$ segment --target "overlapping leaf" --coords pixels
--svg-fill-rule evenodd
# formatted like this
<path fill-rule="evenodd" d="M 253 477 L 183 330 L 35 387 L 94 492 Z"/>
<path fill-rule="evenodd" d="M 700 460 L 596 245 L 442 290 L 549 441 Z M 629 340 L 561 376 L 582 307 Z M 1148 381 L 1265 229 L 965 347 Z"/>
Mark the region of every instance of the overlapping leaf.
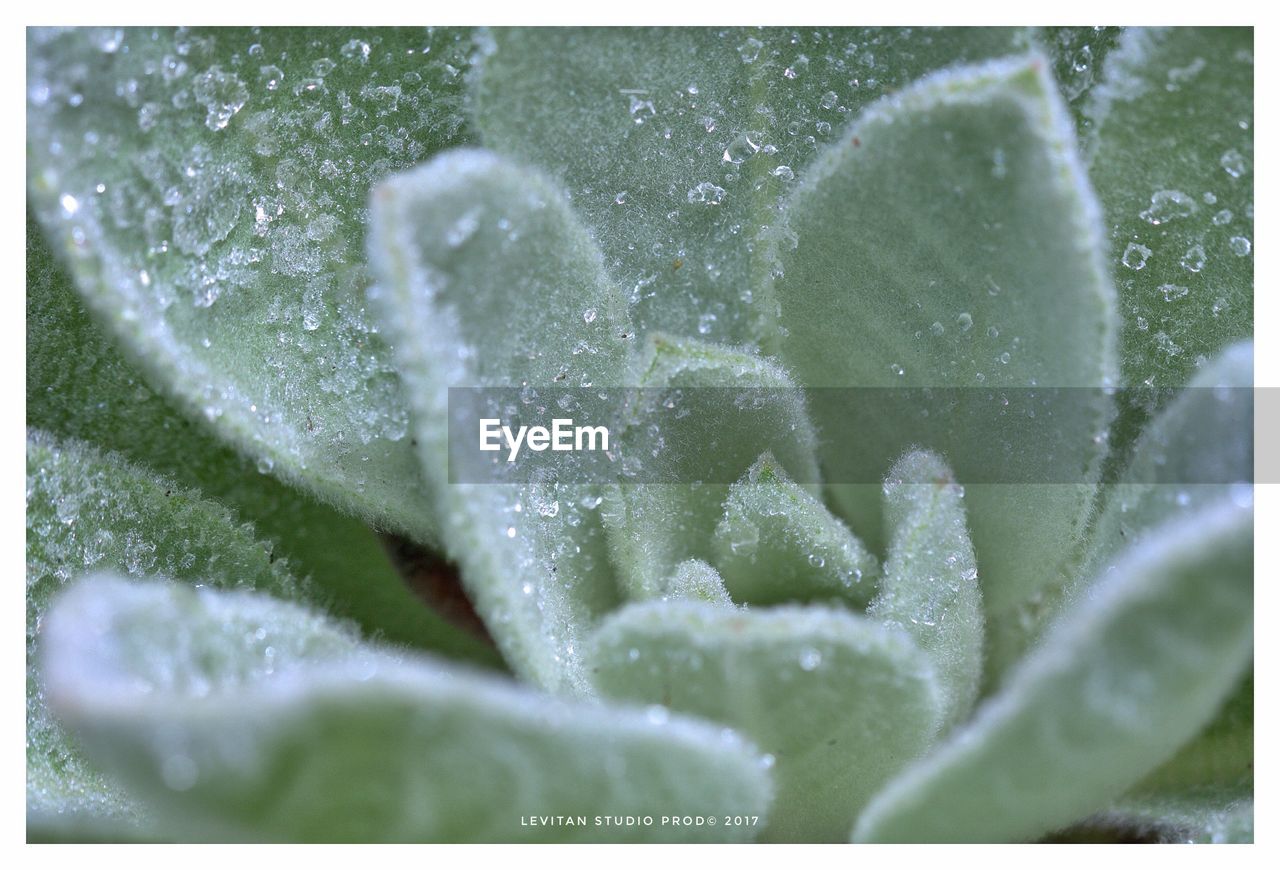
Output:
<path fill-rule="evenodd" d="M 769 337 L 770 302 L 760 292 L 770 262 L 763 256 L 762 231 L 776 219 L 781 201 L 827 144 L 838 140 L 849 116 L 876 98 L 933 69 L 953 63 L 979 60 L 1025 48 L 1029 35 L 1018 29 L 754 28 L 612 29 L 498 29 L 489 34 L 470 96 L 472 118 L 486 146 L 544 168 L 567 186 L 577 207 L 596 232 L 610 270 L 628 293 L 641 334 L 656 330 L 732 344 L 759 344 Z"/>
<path fill-rule="evenodd" d="M 997 674 L 1022 648 L 1020 610 L 1061 580 L 1088 511 L 1105 450 L 1112 403 L 1101 389 L 1115 380 L 1115 299 L 1104 265 L 1100 215 L 1076 156 L 1073 131 L 1041 57 L 1034 55 L 936 74 L 870 107 L 825 152 L 787 203 L 785 229 L 777 234 L 775 281 L 781 356 L 810 391 L 810 407 L 824 444 L 821 459 L 828 482 L 857 486 L 842 493 L 866 499 L 866 483 L 880 478 L 905 445 L 914 442 L 941 453 L 967 487 L 974 546 L 983 569 L 983 596 L 994 642 L 992 670 Z M 952 388 L 937 397 L 921 388 Z M 854 516 L 869 512 L 845 501 Z"/>
<path fill-rule="evenodd" d="M 189 416 L 204 416 L 222 438 L 284 478 L 368 520 L 431 543 L 436 530 L 410 447 L 408 414 L 387 348 L 366 310 L 363 242 L 366 198 L 371 183 L 465 139 L 459 103 L 469 38 L 443 31 L 238 30 L 85 29 L 28 34 L 28 182 L 34 208 L 59 253 L 64 255 L 88 304 L 155 384 Z"/>
<path fill-rule="evenodd" d="M 818 480 L 814 438 L 801 393 L 783 370 L 753 354 L 692 340 L 677 340 L 654 333 L 632 365 L 628 378 L 639 388 L 618 436 L 623 466 L 623 482 L 608 489 L 603 511 L 610 547 L 623 587 L 632 598 L 641 599 L 657 595 L 663 578 L 686 558 L 716 561 L 715 533 L 733 482 L 746 473 L 762 452 L 771 452 L 777 465 L 811 486 Z M 662 469 L 656 481 L 642 472 L 655 467 Z M 641 470 L 638 479 L 629 477 L 631 461 Z"/>
<path fill-rule="evenodd" d="M 890 630 L 861 615 L 814 606 L 743 612 L 705 603 L 665 601 L 629 605 L 608 619 L 593 641 L 592 675 L 604 697 L 658 704 L 725 722 L 750 735 L 775 762 L 778 792 L 766 838 L 799 841 L 844 839 L 859 809 L 887 777 L 926 748 L 937 729 L 941 700 L 930 662 L 901 631 Z"/>
<path fill-rule="evenodd" d="M 1090 598 L 1068 611 L 974 718 L 928 757 L 899 776 L 877 796 L 857 824 L 854 839 L 888 841 L 1008 841 L 1034 838 L 1078 821 L 1138 783 L 1206 724 L 1247 666 L 1252 653 L 1252 506 L 1226 500 L 1169 523 L 1135 548 L 1091 590 Z"/>
<path fill-rule="evenodd" d="M 580 647 L 595 620 L 618 602 L 597 506 L 601 498 L 594 487 L 553 475 L 537 482 L 514 480 L 502 461 L 490 466 L 492 479 L 450 482 L 451 467 L 476 451 L 470 435 L 451 441 L 449 388 L 491 388 L 477 399 L 495 419 L 511 420 L 506 395 L 519 391 L 510 404 L 546 409 L 557 386 L 617 386 L 624 370 L 623 357 L 632 337 L 625 304 L 604 274 L 598 251 L 559 193 L 536 173 L 482 151 L 446 153 L 413 173 L 395 177 L 374 192 L 370 252 L 382 286 L 379 298 L 385 330 L 393 337 L 413 410 L 421 463 L 443 522 L 448 551 L 461 564 L 466 587 L 510 664 L 520 675 L 548 689 L 586 692 Z"/>
<path fill-rule="evenodd" d="M 390 563 L 376 534 L 360 521 L 325 506 L 271 477 L 267 467 L 237 455 L 198 423 L 179 416 L 163 398 L 152 390 L 94 325 L 36 228 L 29 222 L 27 257 L 27 423 L 55 436 L 88 442 L 99 449 L 115 452 L 234 508 L 243 521 L 253 520 L 257 537 L 271 542 L 274 558 L 287 560 L 294 576 L 309 579 L 334 614 L 356 620 L 367 633 L 389 642 L 417 646 L 494 665 L 501 663 L 492 648 L 444 622 L 415 598 Z"/>
<path fill-rule="evenodd" d="M 45 627 L 44 670 L 54 705 L 75 728 L 90 753 L 130 782 L 185 837 L 216 840 L 391 841 L 666 840 L 747 839 L 751 828 L 600 824 L 594 820 L 637 814 L 750 814 L 765 817 L 771 790 L 768 772 L 748 743 L 718 727 L 636 711 L 558 702 L 486 677 L 360 646 L 351 634 L 308 609 L 244 591 L 223 593 L 163 583 L 134 584 L 99 576 L 74 589 L 56 606 Z M 569 817 L 569 824 L 541 820 Z"/>
<path fill-rule="evenodd" d="M 60 443 L 38 431 L 30 433 L 27 444 L 26 515 L 27 738 L 28 754 L 27 804 L 29 823 L 36 829 L 60 830 L 89 825 L 136 835 L 148 821 L 128 797 L 87 762 L 48 712 L 44 689 L 35 670 L 35 651 L 49 601 L 68 583 L 85 572 L 107 569 L 134 575 L 163 571 L 178 579 L 235 587 L 259 588 L 290 597 L 307 593 L 279 559 L 225 508 L 179 486 L 77 442 Z"/>

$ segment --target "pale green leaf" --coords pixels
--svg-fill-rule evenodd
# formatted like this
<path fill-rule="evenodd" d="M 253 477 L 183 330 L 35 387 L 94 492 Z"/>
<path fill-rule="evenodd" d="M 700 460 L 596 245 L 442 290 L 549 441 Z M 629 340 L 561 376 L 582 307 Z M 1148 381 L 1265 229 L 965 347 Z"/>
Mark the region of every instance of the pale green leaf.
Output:
<path fill-rule="evenodd" d="M 303 596 L 306 591 L 264 544 L 226 508 L 180 486 L 78 442 L 59 443 L 43 433 L 31 431 L 27 441 L 26 484 L 27 805 L 28 816 L 36 826 L 58 831 L 85 824 L 138 835 L 149 821 L 126 795 L 88 763 L 50 714 L 33 659 L 46 610 L 54 596 L 73 579 L 88 571 L 108 569 L 137 576 L 159 571 L 186 581 L 265 589 L 284 596 Z"/>
<path fill-rule="evenodd" d="M 1210 787 L 1189 790 L 1178 794 L 1149 797 L 1126 798 L 1070 829 L 1056 833 L 1047 839 L 1051 842 L 1122 842 L 1210 844 L 1254 842 L 1254 810 L 1252 789 L 1226 789 Z"/>
<path fill-rule="evenodd" d="M 988 623 L 1003 654 L 989 665 L 994 676 L 1021 650 L 1020 609 L 1060 582 L 1088 513 L 1103 458 L 1113 402 L 1100 388 L 1115 381 L 1115 300 L 1106 268 L 1099 211 L 1076 155 L 1074 133 L 1041 56 L 1033 55 L 937 73 L 869 107 L 827 148 L 785 207 L 786 226 L 776 235 L 777 275 L 771 286 L 780 312 L 781 358 L 810 392 L 810 410 L 821 437 L 824 480 L 840 485 L 834 494 L 860 531 L 874 512 L 864 503 L 905 446 L 914 443 L 941 454 L 966 484 L 970 526 L 979 564 Z M 955 388 L 935 397 L 920 388 Z M 885 390 L 827 389 L 907 387 L 902 393 Z"/>
<path fill-rule="evenodd" d="M 54 703 L 94 757 L 126 778 L 184 837 L 219 840 L 386 841 L 671 840 L 746 839 L 751 829 L 660 825 L 661 814 L 765 814 L 771 790 L 768 773 L 753 749 L 730 731 L 682 719 L 660 720 L 643 712 L 560 702 L 488 677 L 357 645 L 354 636 L 305 608 L 248 592 L 223 593 L 162 583 L 135 584 L 101 576 L 73 589 L 46 620 L 43 662 Z M 654 825 L 596 826 L 595 818 L 640 814 L 655 815 Z M 587 816 L 587 825 L 539 825 L 540 816 Z"/>
<path fill-rule="evenodd" d="M 730 490 L 724 506 L 724 515 L 714 531 L 715 562 L 724 575 L 730 593 L 737 601 L 755 605 L 833 600 L 864 608 L 875 592 L 879 569 L 878 561 L 838 518 L 834 517 L 810 490 L 790 480 L 771 454 L 764 454 Z"/>
<path fill-rule="evenodd" d="M 690 339 L 678 339 L 651 333 L 642 353 L 633 361 L 630 379 L 639 388 L 628 408 L 618 438 L 624 481 L 608 490 L 603 510 L 611 552 L 625 590 L 632 598 L 648 598 L 660 593 L 662 580 L 684 559 L 695 558 L 715 563 L 717 550 L 714 537 L 732 483 L 744 474 L 764 451 L 772 452 L 779 466 L 804 483 L 816 484 L 815 441 L 801 394 L 784 370 L 754 354 Z M 660 469 L 662 482 L 650 482 L 653 469 Z"/>
<path fill-rule="evenodd" d="M 956 483 L 947 465 L 935 454 L 913 451 L 898 461 L 890 471 L 884 487 L 885 517 L 892 536 L 879 595 L 868 610 L 868 614 L 908 633 L 934 660 L 943 697 L 943 725 L 948 728 L 967 717 L 978 694 L 983 662 L 983 617 L 979 573 L 966 525 L 963 488 Z"/>
<path fill-rule="evenodd" d="M 1193 740 L 1182 747 L 1175 756 L 1155 770 L 1134 789 L 1133 796 L 1173 796 L 1200 788 L 1213 787 L 1232 790 L 1252 789 L 1254 778 L 1254 673 L 1250 670 L 1207 727 Z"/>
<path fill-rule="evenodd" d="M 641 336 L 654 329 L 731 344 L 757 344 L 767 337 L 772 306 L 761 290 L 768 266 L 761 232 L 776 219 L 779 205 L 826 143 L 839 140 L 849 114 L 927 71 L 955 62 L 981 59 L 1025 48 L 1028 35 L 1018 29 L 852 28 L 500 29 L 488 34 L 471 93 L 470 113 L 486 147 L 537 164 L 560 179 L 597 235 L 609 268 L 628 293 Z"/>
<path fill-rule="evenodd" d="M 1173 522 L 1131 550 L 1112 573 L 1093 586 L 1089 598 L 1067 612 L 1012 674 L 998 695 L 987 700 L 972 720 L 929 756 L 896 778 L 876 797 L 858 823 L 853 838 L 865 841 L 1004 841 L 1030 839 L 1074 823 L 1117 798 L 1163 762 L 1208 722 L 1249 663 L 1252 653 L 1253 508 L 1225 501 Z"/>
<path fill-rule="evenodd" d="M 457 32 L 414 30 L 196 30 L 84 28 L 28 31 L 28 185 L 33 207 L 89 305 L 145 375 L 189 417 L 205 416 L 219 437 L 282 477 L 363 518 L 429 543 L 436 539 L 433 518 L 409 443 L 408 415 L 388 349 L 367 312 L 363 242 L 368 188 L 387 174 L 464 140 L 459 100 L 471 40 Z"/>
<path fill-rule="evenodd" d="M 714 567 L 700 560 L 688 560 L 678 565 L 673 575 L 666 580 L 663 592 L 663 599 L 690 600 L 732 606 L 733 603 L 722 579 Z"/>
<path fill-rule="evenodd" d="M 1253 476 L 1253 342 L 1245 342 L 1229 347 L 1196 373 L 1189 383 L 1144 429 L 1117 484 L 1105 486 L 1106 506 L 1092 529 L 1086 568 L 1079 580 L 1089 580 L 1111 568 L 1126 546 L 1138 542 L 1168 519 L 1190 514 L 1239 488 L 1250 489 Z M 1068 593 L 1080 595 L 1080 581 Z"/>
<path fill-rule="evenodd" d="M 605 276 L 597 249 L 559 192 L 535 172 L 478 150 L 446 153 L 413 172 L 393 178 L 373 192 L 370 254 L 381 284 L 377 296 L 385 331 L 393 338 L 411 406 L 423 469 L 433 491 L 449 554 L 461 565 L 464 584 L 507 660 L 521 676 L 548 689 L 586 692 L 580 649 L 595 620 L 617 603 L 594 486 L 554 476 L 532 483 L 506 478 L 503 461 L 492 465 L 493 481 L 450 481 L 450 468 L 479 454 L 470 437 L 449 438 L 450 388 L 495 388 L 478 396 L 490 417 L 510 421 L 502 387 L 520 391 L 518 405 L 548 403 L 558 387 L 616 386 L 624 372 L 624 355 L 632 336 L 624 301 Z M 593 410 L 584 400 L 574 414 L 588 421 Z M 568 462 L 560 471 L 572 477 L 574 467 Z"/>
<path fill-rule="evenodd" d="M 61 439 L 76 439 L 119 454 L 232 507 L 242 520 L 253 520 L 256 536 L 271 543 L 274 557 L 288 560 L 290 571 L 324 593 L 329 612 L 356 620 L 367 633 L 389 642 L 421 647 L 495 666 L 502 664 L 494 649 L 448 624 L 417 600 L 391 564 L 377 535 L 360 521 L 332 509 L 286 485 L 218 441 L 203 425 L 178 415 L 162 397 L 153 391 L 94 324 L 31 221 L 27 232 L 26 403 L 27 423 Z"/>
<path fill-rule="evenodd" d="M 704 716 L 740 729 L 774 759 L 778 791 L 766 839 L 795 841 L 843 840 L 860 808 L 890 775 L 926 749 L 938 726 L 940 698 L 929 659 L 904 635 L 856 614 L 812 606 L 741 612 L 698 602 L 667 602 L 631 604 L 604 622 L 593 643 L 593 677 L 605 697 L 665 705 L 674 710 Z"/>
<path fill-rule="evenodd" d="M 1103 82 L 1093 90 L 1085 113 L 1093 120 L 1088 169 L 1105 208 L 1115 278 L 1124 322 L 1122 354 L 1124 382 L 1131 386 L 1181 387 L 1204 359 L 1233 341 L 1253 335 L 1253 36 L 1251 28 L 1133 28 L 1126 31 L 1103 65 Z"/>

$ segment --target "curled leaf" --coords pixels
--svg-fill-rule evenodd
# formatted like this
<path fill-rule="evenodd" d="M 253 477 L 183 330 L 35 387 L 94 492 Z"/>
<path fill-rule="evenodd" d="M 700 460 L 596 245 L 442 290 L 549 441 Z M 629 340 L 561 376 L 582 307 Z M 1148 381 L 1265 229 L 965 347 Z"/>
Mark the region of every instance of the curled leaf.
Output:
<path fill-rule="evenodd" d="M 693 340 L 680 340 L 657 334 L 650 336 L 641 355 L 632 363 L 631 380 L 638 387 L 619 436 L 624 476 L 620 484 L 609 489 L 604 514 L 612 554 L 626 592 L 633 598 L 652 597 L 675 565 L 690 557 L 715 562 L 713 537 L 732 483 L 748 470 L 762 452 L 771 451 L 777 464 L 802 481 L 816 483 L 815 443 L 802 395 L 783 369 L 753 354 Z M 650 482 L 645 474 L 660 468 L 659 483 Z"/>
<path fill-rule="evenodd" d="M 1092 588 L 1090 597 L 1068 611 L 971 720 L 930 755 L 894 779 L 870 804 L 854 831 L 854 840 L 903 842 L 1008 841 L 1031 839 L 1079 820 L 1135 785 L 1204 726 L 1247 666 L 1252 653 L 1252 508 L 1224 501 L 1170 523 L 1128 553 L 1113 572 Z"/>
<path fill-rule="evenodd" d="M 1115 300 L 1106 265 L 1099 209 L 1077 158 L 1074 131 L 1042 57 L 1034 54 L 936 73 L 870 106 L 829 145 L 785 205 L 785 226 L 775 233 L 772 291 L 779 309 L 780 356 L 809 391 L 812 418 L 821 436 L 823 473 L 849 517 L 865 522 L 872 512 L 862 501 L 879 496 L 867 483 L 881 479 L 907 442 L 942 454 L 966 486 L 974 548 L 982 566 L 983 605 L 1000 654 L 989 665 L 995 677 L 1022 651 L 1021 611 L 1064 579 L 1089 511 L 1105 451 L 1113 401 L 1102 390 L 1117 378 Z M 846 442 L 856 432 L 857 450 Z"/>
<path fill-rule="evenodd" d="M 450 471 L 480 455 L 470 433 L 450 438 L 450 389 L 467 388 L 489 417 L 507 421 L 509 404 L 542 408 L 561 382 L 578 387 L 617 385 L 631 333 L 624 301 L 605 275 L 598 250 L 559 192 L 542 176 L 483 151 L 466 150 L 447 153 L 412 172 L 392 178 L 373 192 L 370 255 L 381 283 L 376 299 L 385 329 L 396 341 L 397 360 L 407 388 L 422 467 L 444 526 L 447 551 L 461 565 L 464 584 L 504 655 L 518 674 L 548 689 L 587 692 L 580 649 L 596 619 L 618 602 L 597 507 L 601 499 L 595 487 L 553 476 L 533 482 L 512 480 L 503 461 L 481 467 L 493 477 L 453 482 Z M 593 408 L 579 407 L 576 413 L 588 420 Z"/>
<path fill-rule="evenodd" d="M 605 621 L 593 642 L 593 675 L 602 696 L 661 705 L 729 724 L 751 737 L 775 762 L 778 790 L 766 839 L 812 841 L 843 839 L 861 807 L 893 772 L 924 751 L 937 729 L 940 699 L 931 664 L 903 633 L 890 630 L 860 615 L 815 606 L 753 611 L 731 610 L 704 603 L 667 601 L 631 604 Z"/>
<path fill-rule="evenodd" d="M 678 718 L 657 722 L 643 712 L 558 702 L 497 680 L 358 645 L 352 635 L 305 608 L 259 595 L 97 577 L 73 589 L 47 619 L 44 667 L 54 704 L 95 758 L 119 773 L 189 838 L 336 841 L 694 840 L 748 838 L 749 828 L 606 824 L 595 820 L 629 815 L 764 814 L 770 795 L 769 777 L 751 748 L 731 732 Z M 543 820 L 569 817 L 568 825 Z"/>
<path fill-rule="evenodd" d="M 365 306 L 364 205 L 370 184 L 465 138 L 459 104 L 470 39 L 455 31 L 394 30 L 363 38 L 334 30 L 77 29 L 28 31 L 28 185 L 32 204 L 56 251 L 64 256 L 89 307 L 146 375 L 188 417 L 203 418 L 222 439 L 281 477 L 374 524 L 395 529 L 427 544 L 436 541 L 434 518 L 409 445 L 408 414 L 391 356 Z"/>
<path fill-rule="evenodd" d="M 811 490 L 791 480 L 770 453 L 765 453 L 756 461 L 739 482 L 731 486 L 724 505 L 724 515 L 714 531 L 715 562 L 724 574 L 731 595 L 738 601 L 756 605 L 840 599 L 855 607 L 864 607 L 873 595 L 879 570 L 877 560 L 837 517 L 833 516 Z"/>
<path fill-rule="evenodd" d="M 965 521 L 964 490 L 954 480 L 948 467 L 934 454 L 913 451 L 898 461 L 890 471 L 884 487 L 886 521 L 891 532 L 891 541 L 880 592 L 867 613 L 907 632 L 934 660 L 943 697 L 944 728 L 966 719 L 978 694 L 983 662 L 983 617 L 979 575 Z"/>

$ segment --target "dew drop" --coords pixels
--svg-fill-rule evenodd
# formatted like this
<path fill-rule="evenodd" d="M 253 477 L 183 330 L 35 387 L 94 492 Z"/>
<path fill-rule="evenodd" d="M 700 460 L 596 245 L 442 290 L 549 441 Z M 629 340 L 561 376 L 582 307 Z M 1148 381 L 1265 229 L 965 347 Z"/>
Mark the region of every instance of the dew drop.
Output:
<path fill-rule="evenodd" d="M 811 647 L 807 647 L 800 651 L 799 662 L 801 669 L 807 672 L 811 672 L 817 669 L 822 663 L 822 653 L 815 648 Z"/>
<path fill-rule="evenodd" d="M 1151 249 L 1136 243 L 1129 243 L 1126 248 L 1122 256 L 1121 261 L 1124 266 L 1135 271 L 1140 271 L 1145 267 L 1148 259 L 1152 253 Z"/>
<path fill-rule="evenodd" d="M 1229 241 L 1229 246 L 1231 250 L 1236 256 L 1241 257 L 1247 256 L 1251 251 L 1251 243 L 1249 239 L 1241 236 L 1234 236 Z"/>
<path fill-rule="evenodd" d="M 1151 195 L 1149 208 L 1140 213 L 1140 217 L 1154 225 L 1160 225 L 1175 219 L 1186 217 L 1194 213 L 1197 209 L 1197 205 L 1192 197 L 1178 190 L 1161 190 Z"/>
<path fill-rule="evenodd" d="M 1199 244 L 1195 244 L 1187 249 L 1180 261 L 1183 268 L 1192 273 L 1198 273 L 1203 269 L 1206 263 L 1206 255 L 1203 246 Z"/>

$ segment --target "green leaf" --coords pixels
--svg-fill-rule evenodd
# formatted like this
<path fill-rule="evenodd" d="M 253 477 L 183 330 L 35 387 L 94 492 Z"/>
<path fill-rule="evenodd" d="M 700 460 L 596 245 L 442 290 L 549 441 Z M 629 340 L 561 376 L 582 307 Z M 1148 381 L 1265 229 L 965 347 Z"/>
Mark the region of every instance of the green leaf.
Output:
<path fill-rule="evenodd" d="M 870 107 L 828 147 L 785 206 L 786 225 L 774 237 L 777 266 L 772 287 L 780 313 L 781 357 L 809 391 L 811 411 L 823 443 L 820 461 L 847 515 L 865 523 L 873 511 L 855 502 L 877 495 L 866 483 L 881 478 L 906 444 L 915 443 L 942 455 L 966 485 L 971 530 L 979 564 L 988 623 L 1003 654 L 989 664 L 994 677 L 1022 648 L 1019 610 L 1061 581 L 1089 511 L 1104 452 L 1113 403 L 1100 389 L 1115 381 L 1115 300 L 1105 266 L 1099 212 L 1075 153 L 1074 132 L 1041 57 L 1033 54 L 935 74 Z M 935 398 L 919 388 L 954 388 Z"/>
<path fill-rule="evenodd" d="M 123 791 L 89 764 L 48 711 L 44 688 L 35 669 L 35 652 L 48 606 L 57 593 L 83 572 L 106 569 L 136 575 L 162 571 L 184 581 L 266 589 L 283 596 L 302 597 L 309 593 L 261 541 L 228 510 L 192 491 L 72 440 L 61 444 L 44 433 L 28 433 L 26 476 L 27 815 L 36 826 L 56 831 L 88 825 L 137 836 L 150 822 Z"/>
<path fill-rule="evenodd" d="M 732 606 L 733 603 L 718 572 L 710 565 L 699 560 L 688 560 L 677 565 L 674 575 L 666 580 L 663 599 L 690 600 Z"/>
<path fill-rule="evenodd" d="M 1252 668 L 1206 728 L 1193 740 L 1181 748 L 1176 755 L 1149 775 L 1133 792 L 1133 796 L 1173 796 L 1204 787 L 1217 787 L 1225 789 L 1252 789 L 1254 758 L 1254 694 Z"/>
<path fill-rule="evenodd" d="M 752 28 L 600 29 L 500 28 L 487 34 L 471 94 L 470 112 L 486 146 L 544 168 L 562 181 L 599 241 L 612 274 L 627 289 L 640 335 L 657 330 L 730 344 L 758 344 L 767 337 L 772 305 L 760 289 L 770 264 L 763 255 L 762 231 L 775 220 L 781 202 L 825 144 L 838 139 L 849 113 L 938 66 L 1004 54 L 1026 44 L 1027 35 L 1019 29 Z"/>
<path fill-rule="evenodd" d="M 659 825 L 659 815 L 765 813 L 771 790 L 768 773 L 751 747 L 729 731 L 694 722 L 590 704 L 565 704 L 490 678 L 358 645 L 353 635 L 305 608 L 259 595 L 97 577 L 69 592 L 47 619 L 44 667 L 59 714 L 73 724 L 91 754 L 129 780 L 184 837 L 221 840 L 357 841 L 699 840 L 749 838 L 750 829 Z M 592 824 L 596 816 L 654 814 L 654 826 L 611 827 Z M 589 816 L 586 826 L 538 826 L 535 819 L 542 816 Z"/>
<path fill-rule="evenodd" d="M 947 465 L 936 455 L 926 452 L 909 452 L 890 469 L 884 488 L 885 513 L 892 538 L 879 594 L 867 614 L 907 633 L 934 660 L 943 697 L 943 726 L 947 728 L 967 718 L 977 697 L 983 664 L 983 617 L 979 575 L 965 521 L 964 489 L 956 483 Z"/>
<path fill-rule="evenodd" d="M 770 452 L 758 459 L 738 483 L 731 486 L 724 507 L 724 515 L 714 531 L 715 562 L 724 574 L 729 591 L 736 600 L 755 605 L 831 600 L 842 601 L 856 607 L 865 607 L 873 595 L 879 573 L 878 561 L 838 518 L 834 517 L 810 490 L 790 480 Z"/>
<path fill-rule="evenodd" d="M 450 388 L 513 388 L 478 394 L 494 418 L 511 419 L 502 397 L 519 388 L 521 401 L 536 407 L 559 386 L 616 386 L 624 371 L 623 358 L 632 334 L 623 300 L 605 276 L 597 249 L 559 193 L 538 174 L 479 150 L 451 152 L 376 189 L 373 197 L 370 254 L 381 285 L 377 298 L 386 332 L 396 341 L 398 362 L 407 388 L 423 469 L 433 491 L 449 554 L 461 565 L 465 587 L 507 659 L 520 676 L 551 690 L 587 691 L 579 649 L 595 621 L 618 603 L 599 515 L 596 487 L 553 477 L 534 483 L 511 482 L 498 462 L 492 482 L 451 482 L 450 463 L 466 461 L 474 441 L 449 438 Z M 594 409 L 584 400 L 575 413 L 587 420 Z"/>
<path fill-rule="evenodd" d="M 593 675 L 602 696 L 665 705 L 677 711 L 705 716 L 741 729 L 775 760 L 778 791 L 766 839 L 795 841 L 844 839 L 860 808 L 892 773 L 925 750 L 937 729 L 940 697 L 929 660 L 904 635 L 856 614 L 816 607 L 785 607 L 764 611 L 731 610 L 703 603 L 667 601 L 631 604 L 604 622 L 593 643 Z"/>
<path fill-rule="evenodd" d="M 1101 87 L 1101 71 L 1108 56 L 1118 43 L 1124 28 L 1111 26 L 1099 26 L 1091 27 L 1037 27 L 1037 40 L 1051 60 L 1053 77 L 1078 129 L 1082 144 L 1087 143 L 1091 133 L 1092 121 L 1087 111 L 1094 90 Z"/>
<path fill-rule="evenodd" d="M 1231 346 L 1206 365 L 1148 425 L 1135 445 L 1127 467 L 1116 484 L 1105 488 L 1107 504 L 1092 530 L 1089 557 L 1082 579 L 1091 578 L 1109 569 L 1127 546 L 1139 541 L 1170 518 L 1188 515 L 1232 492 L 1232 488 L 1249 488 L 1253 477 L 1253 342 L 1245 342 Z M 1079 584 L 1069 592 L 1080 594 Z"/>
<path fill-rule="evenodd" d="M 97 328 L 30 219 L 27 234 L 27 423 L 59 438 L 81 440 L 150 468 L 233 508 L 243 520 L 253 520 L 258 538 L 271 541 L 273 554 L 288 561 L 292 573 L 325 593 L 329 612 L 356 620 L 366 632 L 385 641 L 425 648 L 496 667 L 502 664 L 494 649 L 447 623 L 417 600 L 389 561 L 378 536 L 362 522 L 339 513 L 264 473 L 268 470 L 221 444 L 205 427 L 178 414 L 144 380 Z"/>
<path fill-rule="evenodd" d="M 470 40 L 455 32 L 304 30 L 73 29 L 28 31 L 28 184 L 33 207 L 92 310 L 148 378 L 188 416 L 206 418 L 220 438 L 285 479 L 368 521 L 432 543 L 437 532 L 408 438 L 408 415 L 388 349 L 366 310 L 363 242 L 367 189 L 387 174 L 464 140 L 459 102 Z"/>
<path fill-rule="evenodd" d="M 610 550 L 624 589 L 634 599 L 660 595 L 662 581 L 683 559 L 694 558 L 715 562 L 717 548 L 713 539 L 732 485 L 766 450 L 775 455 L 777 464 L 802 481 L 816 483 L 815 441 L 801 394 L 783 369 L 753 354 L 693 340 L 651 334 L 642 352 L 633 362 L 629 380 L 639 388 L 626 411 L 618 438 L 624 481 L 607 489 L 603 515 L 609 538 Z M 643 474 L 656 472 L 662 482 L 653 483 Z"/>
<path fill-rule="evenodd" d="M 1171 523 L 1132 550 L 1111 574 L 1094 586 L 1089 598 L 1067 612 L 975 717 L 932 754 L 896 778 L 872 801 L 853 835 L 859 841 L 1010 841 L 1034 838 L 1077 821 L 1132 787 L 1205 726 L 1247 666 L 1252 654 L 1253 508 L 1226 501 Z"/>
<path fill-rule="evenodd" d="M 1122 359 L 1125 384 L 1182 387 L 1202 361 L 1233 341 L 1253 335 L 1253 61 L 1252 28 L 1134 28 L 1126 31 L 1105 61 L 1103 82 L 1093 90 L 1086 111 L 1093 121 L 1089 171 L 1106 211 L 1112 263 L 1124 319 Z"/>
<path fill-rule="evenodd" d="M 1054 834 L 1050 842 L 1236 843 L 1253 843 L 1254 811 L 1252 790 L 1224 789 L 1210 787 L 1190 790 L 1179 794 L 1140 798 L 1125 798 L 1073 828 Z"/>

